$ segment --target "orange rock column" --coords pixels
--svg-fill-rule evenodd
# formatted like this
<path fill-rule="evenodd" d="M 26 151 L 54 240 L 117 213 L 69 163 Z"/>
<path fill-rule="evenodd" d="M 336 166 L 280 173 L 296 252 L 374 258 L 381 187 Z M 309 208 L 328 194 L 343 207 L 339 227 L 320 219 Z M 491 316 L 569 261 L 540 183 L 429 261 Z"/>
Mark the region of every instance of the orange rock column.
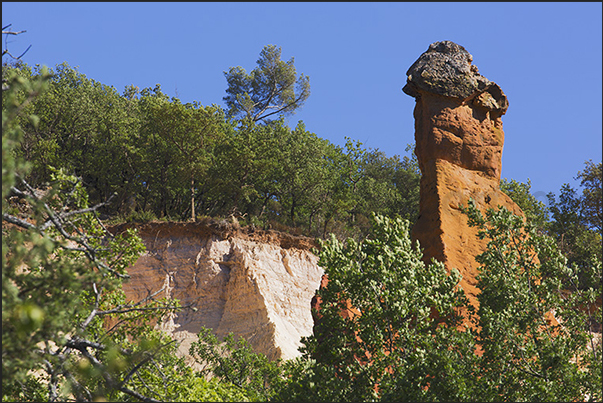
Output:
<path fill-rule="evenodd" d="M 502 206 L 516 214 L 523 215 L 521 209 L 505 194 L 499 189 L 502 151 L 504 140 L 501 117 L 507 110 L 508 102 L 500 87 L 479 74 L 477 67 L 471 64 L 472 56 L 461 46 L 449 41 L 433 43 L 406 72 L 408 79 L 403 91 L 416 99 L 415 114 L 415 149 L 422 175 L 420 186 L 420 208 L 419 217 L 412 231 L 412 236 L 420 242 L 426 262 L 434 258 L 444 263 L 448 271 L 455 267 L 462 275 L 461 284 L 471 302 L 477 307 L 476 295 L 480 292 L 476 287 L 477 264 L 475 257 L 486 250 L 486 241 L 477 239 L 477 230 L 467 225 L 467 217 L 459 210 L 459 205 L 466 205 L 471 197 L 480 211 Z"/>

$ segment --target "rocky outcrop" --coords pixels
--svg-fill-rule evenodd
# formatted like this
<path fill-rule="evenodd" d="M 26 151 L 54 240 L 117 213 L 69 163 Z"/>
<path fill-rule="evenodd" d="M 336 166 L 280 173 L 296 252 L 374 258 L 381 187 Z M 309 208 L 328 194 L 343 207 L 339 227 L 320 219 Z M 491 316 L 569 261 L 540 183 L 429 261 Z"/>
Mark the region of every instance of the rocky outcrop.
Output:
<path fill-rule="evenodd" d="M 482 76 L 472 62 L 473 58 L 461 45 L 448 41 L 432 43 L 407 72 L 407 82 L 402 91 L 416 99 L 414 112 L 416 145 L 415 150 L 422 174 L 420 186 L 420 206 L 419 217 L 412 231 L 413 238 L 420 241 L 426 261 L 435 258 L 443 262 L 448 270 L 456 267 L 462 274 L 461 285 L 472 303 L 477 304 L 476 296 L 479 291 L 476 286 L 477 263 L 474 258 L 485 250 L 487 242 L 478 239 L 476 229 L 468 226 L 466 216 L 459 210 L 459 205 L 466 205 L 471 197 L 482 212 L 489 208 L 504 207 L 516 214 L 523 215 L 521 209 L 499 188 L 504 137 L 501 118 L 508 108 L 507 98 L 499 86 Z"/>
<path fill-rule="evenodd" d="M 135 225 L 148 251 L 128 271 L 131 279 L 124 284 L 124 290 L 128 299 L 135 301 L 163 289 L 157 296 L 177 298 L 186 308 L 158 325 L 181 342 L 180 353 L 186 357 L 191 342 L 197 340 L 197 334 L 202 326 L 210 328 L 220 338 L 231 332 L 237 337 L 243 336 L 256 351 L 264 354 L 270 359 L 282 358 L 287 359 L 299 356 L 300 337 L 312 334 L 313 322 L 310 310 L 310 303 L 320 283 L 323 271 L 317 264 L 318 258 L 309 251 L 314 245 L 313 239 L 293 236 L 275 231 L 264 231 L 235 227 L 215 221 L 211 226 L 203 223 L 152 223 Z M 122 232 L 131 224 L 110 228 L 113 233 Z"/>

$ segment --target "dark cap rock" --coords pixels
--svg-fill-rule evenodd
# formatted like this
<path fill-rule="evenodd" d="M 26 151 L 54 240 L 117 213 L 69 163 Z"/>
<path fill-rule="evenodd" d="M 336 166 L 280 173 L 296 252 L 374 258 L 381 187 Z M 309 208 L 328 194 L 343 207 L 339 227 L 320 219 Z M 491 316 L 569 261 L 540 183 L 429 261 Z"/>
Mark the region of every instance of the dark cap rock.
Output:
<path fill-rule="evenodd" d="M 478 72 L 478 68 L 472 64 L 473 57 L 465 48 L 451 41 L 442 41 L 431 44 L 427 51 L 423 53 L 407 71 L 407 82 L 403 89 L 406 94 L 416 98 L 420 97 L 420 92 L 422 91 L 459 99 L 463 101 L 474 97 L 479 97 L 476 106 L 497 112 L 498 116 L 504 114 L 508 106 L 508 102 L 505 95 L 497 84 L 488 80 Z M 483 93 L 487 95 L 479 96 Z"/>

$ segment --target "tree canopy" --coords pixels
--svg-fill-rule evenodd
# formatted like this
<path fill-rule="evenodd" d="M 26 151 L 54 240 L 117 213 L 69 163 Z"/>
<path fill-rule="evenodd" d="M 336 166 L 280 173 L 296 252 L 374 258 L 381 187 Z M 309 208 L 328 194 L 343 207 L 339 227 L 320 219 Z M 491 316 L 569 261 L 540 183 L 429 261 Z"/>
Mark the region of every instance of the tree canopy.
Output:
<path fill-rule="evenodd" d="M 258 124 L 249 119 L 233 120 L 218 105 L 203 106 L 196 102 L 186 104 L 163 93 L 160 85 L 140 90 L 128 86 L 121 95 L 114 89 L 90 79 L 64 63 L 49 70 L 48 90 L 35 97 L 27 107 L 27 112 L 38 117 L 35 126 L 24 116 L 16 117 L 24 136 L 13 152 L 33 166 L 25 178 L 35 188 L 51 181 L 52 167 L 80 176 L 93 204 L 103 203 L 116 193 L 111 204 L 98 209 L 104 218 L 112 217 L 122 220 L 193 220 L 204 216 L 221 217 L 235 216 L 247 224 L 268 228 L 294 228 L 307 235 L 324 237 L 333 231 L 343 238 L 349 235 L 362 236 L 368 229 L 368 218 L 372 211 L 387 214 L 402 212 L 412 219 L 417 216 L 419 171 L 410 157 L 389 156 L 378 150 L 367 149 L 349 139 L 346 146 L 340 147 L 308 131 L 300 120 L 295 128 L 288 127 L 282 118 Z M 41 67 L 5 65 L 2 75 L 15 74 L 32 81 L 41 75 Z"/>

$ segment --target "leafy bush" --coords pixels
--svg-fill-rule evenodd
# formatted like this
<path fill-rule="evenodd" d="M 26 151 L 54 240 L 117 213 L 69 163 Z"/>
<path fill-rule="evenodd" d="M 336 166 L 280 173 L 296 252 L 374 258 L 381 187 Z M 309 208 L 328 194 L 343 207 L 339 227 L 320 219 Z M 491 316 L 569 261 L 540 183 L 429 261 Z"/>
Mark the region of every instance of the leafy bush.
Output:
<path fill-rule="evenodd" d="M 235 339 L 232 333 L 228 334 L 221 343 L 216 336 L 212 334 L 211 329 L 202 328 L 198 335 L 198 340 L 192 343 L 189 351 L 190 355 L 202 368 L 199 372 L 201 376 L 217 379 L 224 384 L 233 386 L 242 395 L 251 401 L 267 401 L 275 389 L 275 385 L 281 381 L 280 360 L 270 362 L 264 354 L 255 353 L 243 338 Z"/>
<path fill-rule="evenodd" d="M 275 400 L 320 401 L 574 401 L 601 399 L 601 345 L 589 331 L 589 318 L 601 322 L 601 307 L 588 314 L 583 307 L 592 307 L 601 296 L 601 287 L 585 289 L 575 287 L 568 293 L 566 279 L 577 285 L 577 267 L 568 264 L 554 242 L 533 225 L 505 210 L 488 210 L 484 216 L 471 204 L 464 209 L 471 224 L 480 228 L 479 236 L 488 240 L 487 250 L 476 259 L 480 264 L 477 287 L 482 291 L 478 296 L 479 308 L 475 311 L 458 286 L 459 277 L 454 270 L 448 276 L 442 264 L 435 261 L 425 264 L 418 246 L 409 241 L 409 221 L 374 215 L 371 235 L 362 244 L 349 239 L 345 244 L 334 238 L 322 243 L 319 262 L 328 276 L 328 284 L 318 292 L 320 308 L 314 334 L 303 340 L 302 357 L 283 366 L 287 381 L 275 395 Z M 600 259 L 595 268 L 600 271 Z"/>

